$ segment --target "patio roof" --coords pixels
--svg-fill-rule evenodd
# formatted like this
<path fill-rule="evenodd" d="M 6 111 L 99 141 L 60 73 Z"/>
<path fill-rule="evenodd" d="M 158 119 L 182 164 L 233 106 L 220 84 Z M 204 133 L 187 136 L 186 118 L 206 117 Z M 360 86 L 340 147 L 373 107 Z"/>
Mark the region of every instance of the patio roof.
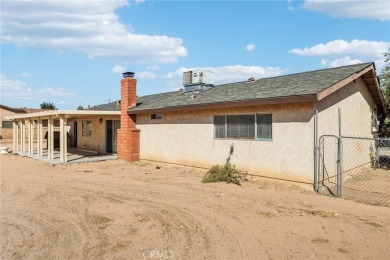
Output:
<path fill-rule="evenodd" d="M 29 118 L 47 117 L 52 116 L 61 116 L 61 115 L 67 118 L 75 117 L 79 116 L 98 115 L 119 115 L 122 113 L 119 111 L 108 111 L 86 110 L 48 110 L 46 111 L 38 112 L 26 114 L 20 114 L 4 117 L 8 120 L 11 120 Z"/>

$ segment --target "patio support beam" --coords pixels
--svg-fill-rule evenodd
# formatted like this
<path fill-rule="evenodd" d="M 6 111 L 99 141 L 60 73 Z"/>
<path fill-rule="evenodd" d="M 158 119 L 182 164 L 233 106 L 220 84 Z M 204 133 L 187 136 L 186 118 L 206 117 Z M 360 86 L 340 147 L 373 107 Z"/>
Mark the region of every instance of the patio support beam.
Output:
<path fill-rule="evenodd" d="M 39 117 L 37 121 L 38 125 L 37 129 L 38 133 L 37 131 L 38 144 L 37 142 L 38 148 L 38 157 L 40 157 L 41 158 L 43 154 L 43 150 L 42 137 L 42 119 Z"/>
<path fill-rule="evenodd" d="M 17 136 L 18 132 L 17 123 L 14 121 L 12 121 L 13 127 L 13 152 L 16 152 L 17 150 L 17 141 L 18 143 L 17 138 L 18 140 Z"/>
<path fill-rule="evenodd" d="M 53 118 L 50 116 L 48 120 L 48 160 L 50 160 L 54 159 L 54 137 Z"/>
<path fill-rule="evenodd" d="M 21 145 L 19 144 L 20 140 L 19 135 L 21 135 L 20 132 L 21 132 L 20 121 L 18 121 L 16 122 L 17 126 L 16 125 L 17 129 L 16 142 L 16 150 L 17 152 L 21 150 Z"/>
<path fill-rule="evenodd" d="M 34 151 L 34 121 L 33 119 L 29 119 L 28 123 L 29 127 L 29 131 L 28 135 L 29 139 L 28 141 L 29 145 L 29 154 L 32 155 L 33 155 Z"/>
<path fill-rule="evenodd" d="M 28 154 L 31 154 L 31 140 L 30 142 L 31 134 L 31 120 L 29 119 L 27 119 L 27 147 L 26 152 L 27 150 Z"/>
<path fill-rule="evenodd" d="M 21 152 L 24 153 L 26 152 L 26 141 L 25 139 L 26 135 L 25 126 L 26 128 L 25 121 L 23 118 L 21 121 Z"/>
<path fill-rule="evenodd" d="M 67 161 L 67 126 L 66 128 L 67 123 L 67 119 L 65 116 L 61 116 L 60 119 L 60 163 L 66 163 Z"/>

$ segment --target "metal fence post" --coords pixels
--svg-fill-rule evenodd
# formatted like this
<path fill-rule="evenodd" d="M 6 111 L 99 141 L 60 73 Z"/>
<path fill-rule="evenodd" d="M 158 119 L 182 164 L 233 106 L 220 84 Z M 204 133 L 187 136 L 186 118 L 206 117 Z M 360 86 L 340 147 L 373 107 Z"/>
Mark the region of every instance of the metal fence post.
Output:
<path fill-rule="evenodd" d="M 343 186 L 342 159 L 342 144 L 341 117 L 341 108 L 338 108 L 338 125 L 339 129 L 338 148 L 338 157 L 337 161 L 338 165 L 337 168 L 337 196 L 341 198 L 343 195 Z"/>
<path fill-rule="evenodd" d="M 381 140 L 378 138 L 376 138 L 375 143 L 375 159 L 374 166 L 375 168 L 379 168 L 381 167 L 380 162 L 380 150 Z"/>
<path fill-rule="evenodd" d="M 314 139 L 314 189 L 318 194 L 319 186 L 318 182 L 319 176 L 319 165 L 318 167 L 319 161 L 319 151 L 318 132 L 318 110 L 316 110 L 315 119 Z"/>

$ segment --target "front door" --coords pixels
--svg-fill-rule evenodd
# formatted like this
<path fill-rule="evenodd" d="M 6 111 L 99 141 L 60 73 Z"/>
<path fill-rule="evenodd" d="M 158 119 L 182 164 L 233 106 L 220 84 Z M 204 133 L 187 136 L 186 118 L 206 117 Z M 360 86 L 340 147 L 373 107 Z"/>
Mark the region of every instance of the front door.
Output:
<path fill-rule="evenodd" d="M 113 150 L 112 148 L 113 152 L 113 153 L 117 153 L 117 131 L 120 127 L 120 120 L 113 120 Z"/>
<path fill-rule="evenodd" d="M 109 153 L 116 153 L 117 151 L 117 129 L 121 128 L 120 127 L 120 120 L 106 120 L 106 152 Z"/>
<path fill-rule="evenodd" d="M 113 120 L 106 120 L 106 152 L 109 153 L 113 153 L 113 141 L 112 143 L 113 137 Z"/>
<path fill-rule="evenodd" d="M 73 147 L 77 147 L 77 122 L 74 122 L 74 127 L 73 142 Z"/>

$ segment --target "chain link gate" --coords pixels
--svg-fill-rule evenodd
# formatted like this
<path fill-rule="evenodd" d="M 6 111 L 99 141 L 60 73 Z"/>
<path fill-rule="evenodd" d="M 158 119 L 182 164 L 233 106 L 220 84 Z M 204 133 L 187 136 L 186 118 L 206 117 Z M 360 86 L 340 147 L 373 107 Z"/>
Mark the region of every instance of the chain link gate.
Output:
<path fill-rule="evenodd" d="M 390 172 L 387 171 L 390 169 L 390 139 L 362 137 L 343 136 L 339 137 L 332 135 L 323 135 L 319 139 L 316 151 L 317 161 L 317 166 L 315 178 L 315 190 L 318 194 L 339 197 L 371 205 L 390 206 Z"/>
<path fill-rule="evenodd" d="M 333 196 L 342 197 L 343 190 L 342 189 L 343 184 L 342 171 L 342 157 L 341 140 L 339 137 L 332 135 L 322 135 L 319 139 L 317 154 L 317 176 L 315 185 L 315 189 L 319 194 Z"/>

